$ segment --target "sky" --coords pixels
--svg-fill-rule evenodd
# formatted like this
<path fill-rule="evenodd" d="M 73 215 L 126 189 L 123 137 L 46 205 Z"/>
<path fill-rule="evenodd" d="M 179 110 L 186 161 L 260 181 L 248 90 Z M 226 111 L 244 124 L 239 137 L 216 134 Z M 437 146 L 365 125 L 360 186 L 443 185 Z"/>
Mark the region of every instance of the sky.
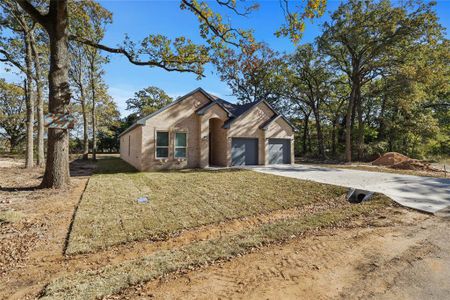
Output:
<path fill-rule="evenodd" d="M 103 43 L 110 46 L 118 46 L 123 40 L 126 33 L 133 41 L 139 41 L 151 34 L 162 34 L 172 38 L 179 36 L 186 36 L 198 43 L 202 42 L 198 32 L 198 21 L 192 13 L 180 10 L 178 0 L 100 0 L 101 4 L 113 13 L 113 23 L 108 25 Z M 195 74 L 168 72 L 162 69 L 143 66 L 137 66 L 130 63 L 122 55 L 108 54 L 110 61 L 105 67 L 105 80 L 109 88 L 109 92 L 116 102 L 122 115 L 125 116 L 129 113 L 126 109 L 126 100 L 133 96 L 134 92 L 149 86 L 156 86 L 166 91 L 170 96 L 175 97 L 181 96 L 196 88 L 201 87 L 209 92 L 232 102 L 236 102 L 226 83 L 222 82 L 212 66 L 207 66 L 204 78 L 198 81 Z M 296 47 L 286 38 L 278 38 L 273 35 L 275 31 L 283 21 L 283 14 L 279 4 L 279 0 L 257 0 L 260 5 L 259 10 L 246 17 L 237 16 L 230 13 L 228 17 L 235 28 L 254 29 L 257 41 L 265 42 L 274 49 L 280 52 L 292 52 Z M 328 0 L 326 13 L 320 19 L 316 19 L 313 23 L 308 20 L 301 43 L 311 42 L 321 33 L 320 25 L 329 19 L 329 12 L 335 10 L 341 2 L 336 0 Z M 446 28 L 450 28 L 450 0 L 438 0 L 436 8 L 441 24 Z M 4 66 L 0 66 L 0 77 L 9 77 L 10 75 L 4 71 Z M 449 29 L 447 29 L 447 37 L 449 37 Z"/>

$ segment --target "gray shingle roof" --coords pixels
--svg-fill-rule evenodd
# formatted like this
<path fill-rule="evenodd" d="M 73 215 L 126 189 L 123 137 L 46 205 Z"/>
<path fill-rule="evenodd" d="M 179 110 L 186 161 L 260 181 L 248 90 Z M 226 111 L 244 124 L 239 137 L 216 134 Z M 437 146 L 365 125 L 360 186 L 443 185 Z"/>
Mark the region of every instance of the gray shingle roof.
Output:
<path fill-rule="evenodd" d="M 204 114 L 209 108 L 216 104 L 217 104 L 228 113 L 229 119 L 225 123 L 223 127 L 228 129 L 232 123 L 241 116 L 248 112 L 255 106 L 262 102 L 265 102 L 269 108 L 273 111 L 275 115 L 270 119 L 270 123 L 266 124 L 266 126 L 272 122 L 275 118 L 282 117 L 294 130 L 295 128 L 285 117 L 280 114 L 270 106 L 270 104 L 263 100 L 261 101 L 257 101 L 245 104 L 235 104 L 222 99 L 205 91 L 201 88 L 198 88 L 183 96 L 172 102 L 166 106 L 155 112 L 140 119 L 135 123 L 119 135 L 119 137 L 128 132 L 139 126 L 145 125 L 145 122 L 149 119 L 165 110 L 182 101 L 195 93 L 200 92 L 213 102 L 206 104 L 195 112 L 200 115 Z"/>

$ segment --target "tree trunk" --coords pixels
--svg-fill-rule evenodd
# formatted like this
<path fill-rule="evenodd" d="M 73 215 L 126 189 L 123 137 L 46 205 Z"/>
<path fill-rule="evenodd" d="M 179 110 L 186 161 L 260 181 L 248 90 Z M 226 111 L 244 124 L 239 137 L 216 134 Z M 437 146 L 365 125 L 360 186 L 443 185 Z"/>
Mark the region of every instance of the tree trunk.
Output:
<path fill-rule="evenodd" d="M 323 136 L 320 120 L 320 115 L 318 107 L 314 106 L 313 111 L 315 119 L 316 125 L 317 136 L 318 148 L 318 152 L 319 158 L 325 158 L 325 150 Z"/>
<path fill-rule="evenodd" d="M 358 133 L 357 148 L 357 152 L 358 160 L 362 160 L 363 156 L 364 148 L 364 127 L 363 116 L 362 101 L 360 88 L 358 88 L 357 91 L 357 96 L 356 100 L 358 119 Z"/>
<path fill-rule="evenodd" d="M 386 93 L 383 93 L 383 97 L 382 100 L 380 113 L 379 120 L 379 125 L 378 136 L 377 138 L 379 141 L 384 140 L 385 136 L 385 113 L 386 107 L 387 97 Z"/>
<path fill-rule="evenodd" d="M 96 93 L 95 88 L 96 90 L 95 83 L 95 73 L 94 75 L 95 70 L 93 66 L 91 66 L 91 78 L 92 98 L 92 157 L 95 162 L 96 158 L 97 145 L 96 136 Z"/>
<path fill-rule="evenodd" d="M 49 35 L 50 43 L 50 60 L 49 83 L 49 113 L 66 113 L 65 107 L 70 103 L 70 95 L 68 71 L 69 70 L 68 55 L 67 24 L 68 20 L 67 11 L 67 0 L 52 0 L 50 3 L 49 16 L 49 20 L 46 28 Z M 69 165 L 68 129 L 49 128 L 48 133 L 48 139 L 47 162 L 43 180 L 41 186 L 51 188 L 62 188 L 66 186 L 70 183 Z"/>
<path fill-rule="evenodd" d="M 346 159 L 347 163 L 352 161 L 352 139 L 351 134 L 352 124 L 353 110 L 355 102 L 356 94 L 356 87 L 354 82 L 353 80 L 352 87 L 352 88 L 346 115 L 346 119 L 345 138 L 345 151 Z"/>
<path fill-rule="evenodd" d="M 302 154 L 303 156 L 306 155 L 307 151 L 308 148 L 307 148 L 309 132 L 309 115 L 311 114 L 304 113 L 304 123 L 302 141 Z"/>
<path fill-rule="evenodd" d="M 81 85 L 80 90 L 80 100 L 82 109 L 83 125 L 83 159 L 86 160 L 88 159 L 89 148 L 88 127 L 88 122 L 86 105 L 86 101 L 85 96 L 84 89 Z"/>
<path fill-rule="evenodd" d="M 26 74 L 25 88 L 26 94 L 26 112 L 27 116 L 26 120 L 26 153 L 25 168 L 32 168 L 34 165 L 34 157 L 33 153 L 34 149 L 33 137 L 34 125 L 34 111 L 35 105 L 34 101 L 33 84 L 32 85 L 33 80 L 32 71 L 33 73 L 32 62 L 32 54 L 31 50 L 29 32 L 25 32 L 24 35 L 25 52 Z"/>
<path fill-rule="evenodd" d="M 14 151 L 17 147 L 20 141 L 20 137 L 19 137 L 15 135 L 10 135 L 9 141 L 10 143 L 10 153 L 13 153 Z"/>
<path fill-rule="evenodd" d="M 43 167 L 45 162 L 44 145 L 44 103 L 42 90 L 43 88 L 41 67 L 39 59 L 39 53 L 36 47 L 36 42 L 34 38 L 33 33 L 31 33 L 31 47 L 33 52 L 35 71 L 36 92 L 37 96 L 37 122 L 38 126 L 37 143 L 37 164 L 39 167 Z"/>
<path fill-rule="evenodd" d="M 308 130 L 308 153 L 312 153 L 312 141 L 311 134 L 310 130 Z"/>
<path fill-rule="evenodd" d="M 337 125 L 338 121 L 338 117 L 337 116 L 333 119 L 332 126 L 331 139 L 332 141 L 331 150 L 333 158 L 337 157 L 336 156 L 336 152 L 337 148 L 336 146 L 337 144 L 336 137 Z"/>

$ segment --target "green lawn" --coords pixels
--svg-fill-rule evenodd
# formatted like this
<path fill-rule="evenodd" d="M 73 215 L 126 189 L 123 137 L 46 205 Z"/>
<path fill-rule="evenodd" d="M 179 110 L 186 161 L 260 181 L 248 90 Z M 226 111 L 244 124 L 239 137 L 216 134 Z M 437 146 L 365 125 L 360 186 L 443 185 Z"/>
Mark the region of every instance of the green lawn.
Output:
<path fill-rule="evenodd" d="M 318 201 L 329 201 L 345 193 L 345 189 L 333 186 L 242 170 L 223 170 L 219 171 L 193 170 L 162 172 L 134 172 L 132 168 L 118 158 L 106 158 L 99 161 L 98 171 L 91 178 L 76 213 L 66 253 L 71 254 L 90 252 L 110 246 L 131 241 L 147 239 L 154 240 L 165 239 L 180 232 L 181 230 L 241 217 L 254 215 L 287 208 L 298 207 Z M 149 197 L 150 201 L 146 204 L 137 203 L 136 199 L 143 196 Z"/>

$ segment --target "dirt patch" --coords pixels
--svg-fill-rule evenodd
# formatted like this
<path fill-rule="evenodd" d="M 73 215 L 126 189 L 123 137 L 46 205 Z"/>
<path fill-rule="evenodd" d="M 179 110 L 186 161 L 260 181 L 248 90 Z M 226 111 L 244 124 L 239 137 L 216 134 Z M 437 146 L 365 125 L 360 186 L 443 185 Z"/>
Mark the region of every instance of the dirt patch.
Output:
<path fill-rule="evenodd" d="M 450 222 L 393 206 L 379 212 L 349 221 L 344 228 L 315 230 L 284 243 L 267 246 L 246 255 L 208 267 L 176 273 L 131 288 L 109 298 L 114 299 L 228 299 L 242 299 L 359 298 L 431 298 L 444 299 L 450 292 L 448 278 L 450 274 Z M 17 168 L 0 169 L 0 199 L 9 199 L 0 205 L 0 299 L 34 299 L 42 290 L 44 286 L 58 277 L 73 274 L 86 270 L 94 270 L 144 256 L 160 250 L 169 250 L 198 241 L 207 240 L 253 228 L 288 218 L 299 217 L 334 207 L 341 204 L 330 201 L 317 205 L 304 205 L 302 209 L 294 208 L 202 226 L 181 232 L 178 236 L 165 241 L 151 242 L 147 240 L 118 245 L 95 253 L 72 256 L 63 256 L 63 250 L 72 216 L 88 179 L 84 172 L 92 167 L 84 164 L 79 176 L 73 177 L 71 187 L 62 191 L 34 189 L 39 184 L 43 169 L 26 170 Z"/>
<path fill-rule="evenodd" d="M 442 169 L 431 166 L 431 163 L 415 159 L 412 159 L 402 154 L 395 152 L 388 152 L 372 162 L 372 165 L 377 166 L 383 166 L 398 170 L 421 171 L 426 172 L 437 173 L 446 172 Z"/>
<path fill-rule="evenodd" d="M 422 171 L 439 172 L 443 172 L 443 170 L 432 167 L 430 163 L 426 163 L 422 161 L 414 159 L 410 159 L 402 162 L 397 163 L 389 167 L 396 169 L 407 170 Z"/>
<path fill-rule="evenodd" d="M 410 283 L 416 284 L 421 278 L 429 277 L 421 283 L 423 290 L 418 295 L 424 296 L 428 293 L 438 299 L 444 298 L 450 286 L 449 282 L 442 282 L 450 273 L 450 263 L 449 256 L 450 242 L 440 234 L 450 228 L 449 223 L 411 211 L 398 211 L 387 218 L 378 215 L 366 228 L 356 228 L 344 230 L 336 229 L 323 231 L 300 239 L 295 239 L 286 244 L 267 248 L 265 250 L 200 270 L 171 275 L 149 283 L 137 286 L 109 299 L 308 299 L 359 298 L 357 299 L 376 298 L 394 299 L 399 298 L 422 298 L 413 295 L 417 287 L 406 285 Z M 416 270 L 426 270 L 417 278 Z M 400 284 L 402 289 L 392 289 Z"/>
<path fill-rule="evenodd" d="M 379 158 L 372 162 L 372 165 L 381 166 L 391 166 L 405 161 L 410 160 L 410 158 L 402 154 L 395 152 L 389 152 L 379 157 Z"/>
<path fill-rule="evenodd" d="M 20 167 L 24 166 L 24 161 L 15 159 L 2 157 L 1 159 L 0 157 L 0 168 L 9 168 Z"/>
<path fill-rule="evenodd" d="M 52 273 L 61 271 L 63 258 L 62 251 L 73 211 L 87 182 L 88 177 L 78 177 L 72 178 L 71 186 L 64 190 L 38 189 L 44 169 L 36 168 L 29 170 L 21 168 L 0 168 L 0 219 L 4 220 L 0 224 L 0 298 L 21 299 L 33 299 L 45 283 Z"/>
<path fill-rule="evenodd" d="M 222 236 L 220 238 L 191 243 L 181 248 L 174 248 L 169 251 L 165 250 L 142 256 L 134 260 L 129 260 L 117 265 L 112 264 L 94 271 L 82 272 L 69 276 L 59 278 L 48 285 L 43 294 L 45 299 L 60 299 L 66 297 L 72 299 L 82 299 L 101 298 L 119 291 L 135 284 L 148 281 L 176 271 L 189 270 L 198 267 L 216 263 L 218 261 L 231 259 L 237 256 L 242 256 L 252 251 L 256 251 L 265 245 L 280 243 L 287 240 L 326 228 L 335 227 L 344 227 L 353 219 L 360 219 L 365 220 L 363 216 L 372 215 L 384 207 L 383 201 L 375 200 L 371 203 L 345 206 L 339 209 L 331 209 L 324 212 L 286 219 L 262 225 L 250 230 L 246 229 L 235 234 Z"/>

